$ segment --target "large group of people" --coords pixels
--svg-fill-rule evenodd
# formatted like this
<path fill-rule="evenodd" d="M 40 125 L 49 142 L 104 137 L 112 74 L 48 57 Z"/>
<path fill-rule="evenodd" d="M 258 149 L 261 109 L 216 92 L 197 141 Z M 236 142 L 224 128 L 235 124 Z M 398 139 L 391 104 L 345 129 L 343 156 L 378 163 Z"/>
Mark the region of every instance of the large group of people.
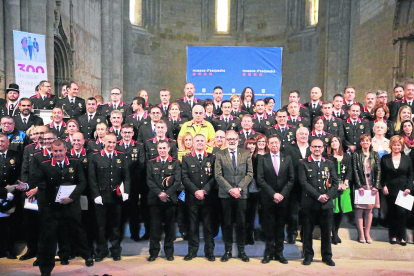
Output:
<path fill-rule="evenodd" d="M 0 201 L 0 257 L 17 259 L 13 244 L 24 236 L 28 250 L 18 259 L 25 260 L 35 258 L 42 275 L 49 275 L 54 267 L 56 250 L 62 265 L 67 265 L 73 256 L 82 256 L 87 267 L 101 261 L 110 254 L 114 261 L 121 261 L 122 245 L 127 222 L 133 241 L 149 240 L 149 262 L 155 261 L 159 257 L 161 237 L 164 231 L 164 251 L 167 260 L 173 261 L 177 226 L 184 240 L 188 240 L 188 253 L 183 259 L 189 261 L 196 257 L 200 245 L 199 224 L 203 223 L 205 258 L 215 262 L 214 241 L 221 227 L 225 251 L 220 261 L 227 262 L 232 256 L 234 226 L 239 258 L 246 263 L 250 260 L 244 249 L 260 237 L 266 244 L 262 264 L 275 260 L 283 264 L 289 263 L 283 254 L 285 240 L 289 244 L 296 243 L 300 232 L 304 256 L 303 265 L 310 265 L 313 260 L 312 238 L 315 225 L 320 225 L 322 262 L 334 267 L 331 245 L 341 243 L 338 231 L 344 214 L 354 214 L 360 243 L 373 243 L 370 231 L 373 220 L 389 226 L 389 240 L 391 244 L 407 245 L 406 225 L 413 214 L 395 203 L 400 190 L 406 195 L 412 193 L 413 177 L 414 139 L 412 115 L 414 106 L 414 83 L 394 87 L 395 100 L 387 101 L 388 93 L 382 90 L 365 93 L 365 105 L 355 101 L 356 91 L 351 85 L 332 97 L 332 101 L 322 101 L 322 90 L 316 86 L 310 90 L 310 102 L 301 104 L 299 91 L 294 90 L 289 93 L 289 104 L 276 111 L 274 98 L 256 99 L 252 88 L 246 87 L 240 95 L 233 94 L 229 100 L 223 100 L 223 89 L 218 86 L 213 89 L 213 99 L 196 99 L 194 83 L 185 83 L 184 96 L 172 102 L 169 89 L 159 91 L 159 104 L 149 104 L 149 91 L 141 90 L 130 104 L 121 101 L 123 91 L 115 86 L 110 92 L 110 102 L 104 103 L 101 95 L 84 99 L 78 97 L 79 85 L 72 81 L 63 86 L 60 97 L 51 94 L 51 82 L 41 81 L 32 98 L 19 98 L 19 85 L 10 83 L 5 100 L 0 100 Z M 370 192 L 375 198 L 375 204 L 356 204 L 354 196 Z M 45 125 L 42 118 L 34 114 L 34 110 L 52 110 L 51 122 Z M 145 229 L 144 236 L 140 235 L 142 225 Z"/>

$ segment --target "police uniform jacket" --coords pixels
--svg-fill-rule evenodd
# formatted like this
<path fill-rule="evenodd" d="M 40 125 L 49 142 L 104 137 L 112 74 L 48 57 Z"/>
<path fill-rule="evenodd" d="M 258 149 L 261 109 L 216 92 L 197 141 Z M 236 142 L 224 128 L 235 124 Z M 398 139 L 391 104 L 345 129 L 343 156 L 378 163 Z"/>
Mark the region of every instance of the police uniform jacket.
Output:
<path fill-rule="evenodd" d="M 278 205 L 286 207 L 288 201 L 288 197 L 294 185 L 294 170 L 292 161 L 290 156 L 279 153 L 280 157 L 280 161 L 278 174 L 277 175 L 273 165 L 272 158 L 272 153 L 268 153 L 258 159 L 257 174 L 257 184 L 261 189 L 261 203 L 264 205 L 271 205 L 275 204 L 273 200 L 275 193 L 279 193 L 285 198 Z"/>
<path fill-rule="evenodd" d="M 181 112 L 180 113 L 180 117 L 189 119 L 190 121 L 192 118 L 192 108 L 196 105 L 203 105 L 203 101 L 194 97 L 193 96 L 192 102 L 192 106 L 190 106 L 189 101 L 188 103 L 187 97 L 183 97 L 178 99 L 175 101 L 179 104 Z"/>
<path fill-rule="evenodd" d="M 76 187 L 69 197 L 75 201 L 68 205 L 80 211 L 80 204 L 79 199 L 86 186 L 86 179 L 78 159 L 69 158 L 66 156 L 64 160 L 64 164 L 63 169 L 57 165 L 56 159 L 52 158 L 41 163 L 37 172 L 33 176 L 33 180 L 30 184 L 31 188 L 38 187 L 38 199 L 39 207 L 53 206 L 55 208 L 67 208 L 59 203 L 56 203 L 55 201 L 59 188 L 62 184 L 67 185 L 76 185 Z"/>
<path fill-rule="evenodd" d="M 138 137 L 137 141 L 141 143 L 143 143 L 148 140 L 153 138 L 156 136 L 155 131 L 153 133 L 151 120 L 147 120 L 149 121 L 144 121 L 142 125 L 140 127 L 138 133 Z M 170 139 L 173 139 L 174 135 L 173 134 L 172 127 L 171 123 L 167 120 L 166 122 L 167 124 L 167 128 L 166 137 Z"/>
<path fill-rule="evenodd" d="M 56 105 L 58 100 L 56 96 L 48 93 L 45 97 L 44 100 L 42 97 L 40 93 L 37 95 L 35 95 L 31 97 L 31 99 L 33 104 L 33 108 L 35 109 L 52 110 L 55 106 Z"/>
<path fill-rule="evenodd" d="M 98 138 L 95 140 L 92 139 L 88 141 L 87 146 L 87 150 L 88 154 L 93 153 L 99 152 L 100 151 L 104 149 L 104 143 Z"/>
<path fill-rule="evenodd" d="M 269 116 L 265 113 L 262 114 L 262 116 L 259 116 L 257 113 L 253 115 L 253 130 L 262 134 L 264 134 L 266 133 L 266 129 L 270 127 L 275 124 L 276 124 L 276 122 L 274 118 Z M 259 121 L 259 117 L 261 117 L 260 122 Z"/>
<path fill-rule="evenodd" d="M 169 203 L 177 204 L 177 190 L 181 184 L 181 171 L 180 162 L 169 155 L 165 163 L 166 164 L 162 164 L 160 157 L 150 160 L 147 165 L 147 184 L 149 188 L 148 199 L 148 205 L 161 205 Z M 161 192 L 165 192 L 168 196 L 169 200 L 165 203 L 160 200 L 158 196 Z M 163 185 L 163 181 L 168 185 L 165 186 Z"/>
<path fill-rule="evenodd" d="M 21 176 L 20 178 L 22 182 L 26 183 L 30 180 L 30 176 L 33 172 L 33 166 L 34 154 L 39 151 L 41 151 L 41 145 L 38 143 L 31 143 L 25 147 L 23 153 L 23 157 L 21 171 Z"/>
<path fill-rule="evenodd" d="M 335 110 L 333 110 L 332 116 L 334 116 L 336 118 L 343 120 L 345 120 L 349 118 L 349 113 L 343 109 L 341 109 L 340 112 L 338 112 Z"/>
<path fill-rule="evenodd" d="M 246 106 L 244 102 L 242 102 L 242 104 L 241 109 L 246 112 L 247 112 L 247 114 L 253 115 L 255 112 L 255 107 L 254 102 L 251 102 L 248 108 L 247 106 Z"/>
<path fill-rule="evenodd" d="M 146 155 L 146 161 L 151 160 L 157 157 L 158 157 L 157 145 L 160 140 L 156 136 L 155 138 L 149 139 L 144 143 L 144 147 Z M 172 158 L 176 159 L 178 156 L 177 150 L 177 146 L 176 142 L 170 139 L 167 138 L 164 140 L 168 141 L 170 149 L 169 154 Z"/>
<path fill-rule="evenodd" d="M 388 119 L 394 122 L 397 120 L 399 108 L 401 107 L 401 104 L 402 100 L 395 100 L 387 103 L 387 107 L 389 108 L 389 112 L 390 114 Z"/>
<path fill-rule="evenodd" d="M 88 112 L 78 117 L 77 120 L 79 124 L 79 131 L 83 134 L 85 139 L 93 139 L 94 137 L 94 133 L 96 129 L 96 125 L 101 122 L 105 122 L 106 124 L 106 118 L 103 116 L 98 115 L 97 111 L 90 122 L 89 120 L 88 122 L 89 118 Z"/>
<path fill-rule="evenodd" d="M 356 103 L 356 105 L 357 103 L 360 107 L 361 112 L 364 108 L 364 106 L 360 103 L 356 101 L 354 101 L 350 104 L 347 103 L 345 99 L 344 98 L 342 109 L 343 109 L 347 112 L 348 112 L 351 106 Z"/>
<path fill-rule="evenodd" d="M 16 183 L 16 182 L 19 178 L 20 174 L 21 164 L 22 160 L 20 155 L 16 151 L 8 149 L 6 153 L 6 159 L 2 156 L 0 156 L 0 188 L 4 188 L 8 185 L 12 185 Z"/>
<path fill-rule="evenodd" d="M 214 115 L 218 115 L 218 116 L 222 115 L 221 105 L 221 101 L 219 106 L 217 107 L 219 108 L 216 108 L 216 104 L 213 100 L 213 113 Z"/>
<path fill-rule="evenodd" d="M 294 144 L 296 140 L 296 128 L 289 125 L 285 125 L 283 133 L 281 130 L 281 127 L 277 124 L 267 129 L 266 134 L 267 138 L 274 134 L 276 134 L 280 140 L 281 142 L 281 150 L 283 151 L 286 146 L 292 144 Z"/>
<path fill-rule="evenodd" d="M 360 116 L 361 119 L 364 119 L 368 121 L 373 121 L 374 119 L 374 115 L 373 117 L 368 109 L 368 107 L 364 107 L 361 111 Z"/>
<path fill-rule="evenodd" d="M 124 140 L 120 140 L 116 146 L 116 150 L 119 151 L 124 152 L 127 162 L 130 173 L 130 179 L 140 179 L 143 175 L 145 167 L 145 153 L 143 144 L 137 142 L 133 140 L 131 140 L 129 145 L 126 149 L 126 146 Z M 131 189 L 135 186 L 131 181 Z M 136 181 L 136 185 L 137 184 L 142 181 Z"/>
<path fill-rule="evenodd" d="M 173 139 L 176 140 L 177 140 L 179 134 L 183 123 L 187 122 L 188 120 L 187 118 L 183 118 L 179 117 L 178 118 L 177 120 L 173 120 L 171 117 L 167 119 L 171 124 L 172 125 Z"/>
<path fill-rule="evenodd" d="M 298 103 L 299 107 L 299 115 L 300 117 L 305 119 L 309 121 L 310 121 L 310 114 L 308 108 L 300 103 Z M 288 105 L 284 105 L 282 109 L 288 112 L 288 115 L 290 115 L 288 111 Z"/>
<path fill-rule="evenodd" d="M 221 116 L 212 120 L 212 124 L 215 130 L 216 131 L 221 130 L 225 132 L 226 132 L 229 130 L 233 130 L 237 132 L 241 129 L 241 124 L 240 119 L 231 115 L 228 118 L 228 122 L 226 123 L 223 115 L 221 115 Z"/>
<path fill-rule="evenodd" d="M 310 125 L 309 121 L 305 118 L 303 117 L 297 116 L 297 118 L 295 119 L 290 116 L 289 115 L 287 122 L 288 125 L 296 127 L 296 128 L 305 127 L 309 129 L 310 129 Z M 292 121 L 295 120 L 294 122 Z"/>
<path fill-rule="evenodd" d="M 58 106 L 62 107 L 63 110 L 69 115 L 71 119 L 76 119 L 80 116 L 86 113 L 86 105 L 85 100 L 79 97 L 74 97 L 74 103 L 72 104 L 69 99 L 69 95 L 68 97 L 58 101 Z"/>
<path fill-rule="evenodd" d="M 240 109 L 236 110 L 238 111 L 232 110 L 230 114 L 230 115 L 234 116 L 233 117 L 241 119 L 244 115 L 249 114 L 247 111 Z"/>
<path fill-rule="evenodd" d="M 365 120 L 363 120 L 359 118 L 356 122 L 356 126 L 353 125 L 350 118 L 348 118 L 348 119 L 344 121 L 344 138 L 343 142 L 345 146 L 356 145 L 359 149 L 360 145 L 359 140 L 360 135 L 365 134 L 371 134 L 370 131 L 369 122 Z"/>
<path fill-rule="evenodd" d="M 309 119 L 311 126 L 313 123 L 313 119 L 318 116 L 322 116 L 323 115 L 322 108 L 323 102 L 319 100 L 317 104 L 316 103 L 316 108 L 313 108 L 313 103 L 311 102 L 305 103 L 304 106 L 308 109 L 309 113 Z"/>
<path fill-rule="evenodd" d="M 185 188 L 186 200 L 186 204 L 193 205 L 200 205 L 212 202 L 209 194 L 214 188 L 216 184 L 214 175 L 214 171 L 215 155 L 205 152 L 204 152 L 201 164 L 196 153 L 194 149 L 191 153 L 183 157 L 182 164 L 182 181 Z M 199 190 L 203 190 L 206 192 L 204 200 L 198 200 L 195 196 L 195 192 Z"/>
<path fill-rule="evenodd" d="M 259 133 L 258 133 L 252 129 L 250 130 L 247 136 L 247 138 L 246 137 L 244 130 L 242 128 L 242 130 L 238 132 L 239 140 L 239 144 L 237 145 L 241 148 L 244 148 L 244 144 L 246 140 L 248 138 L 253 138 L 255 139 Z"/>
<path fill-rule="evenodd" d="M 147 112 L 144 112 L 140 120 L 137 113 L 134 113 L 127 116 L 126 119 L 125 123 L 128 124 L 132 124 L 134 129 L 134 132 L 133 139 L 136 140 L 138 139 L 138 132 L 141 125 L 146 121 L 147 123 L 151 121 L 151 119 Z"/>
<path fill-rule="evenodd" d="M 130 194 L 130 175 L 127 162 L 124 153 L 115 150 L 112 154 L 112 160 L 110 160 L 104 149 L 99 152 L 97 152 L 92 155 L 89 162 L 89 166 L 88 177 L 91 196 L 94 199 L 101 195 L 103 203 L 114 203 L 113 193 L 115 189 L 123 183 L 124 185 L 124 191 L 126 194 Z"/>
<path fill-rule="evenodd" d="M 101 105 L 98 106 L 98 108 L 97 112 L 102 116 L 106 117 L 109 125 L 110 123 L 110 115 L 113 110 L 114 110 L 114 106 L 112 102 L 109 102 L 109 103 Z M 120 101 L 117 105 L 116 109 L 121 111 L 123 115 L 123 121 L 125 121 L 129 108 L 129 104 Z"/>
<path fill-rule="evenodd" d="M 46 125 L 49 129 L 50 130 L 54 132 L 57 136 L 57 137 L 61 139 L 65 139 L 69 136 L 66 124 L 63 120 L 62 123 L 59 129 L 59 132 L 57 131 L 55 123 L 52 121 L 51 123 Z"/>
<path fill-rule="evenodd" d="M 8 149 L 16 151 L 21 157 L 23 154 L 24 148 L 28 143 L 28 138 L 26 135 L 26 133 L 15 128 L 11 133 L 4 133 L 8 136 L 9 144 Z"/>
<path fill-rule="evenodd" d="M 337 174 L 333 162 L 322 157 L 321 158 L 320 167 L 316 164 L 311 155 L 306 159 L 301 160 L 299 166 L 299 179 L 302 186 L 302 199 L 301 208 L 305 208 L 313 210 L 330 209 L 334 208 L 332 199 L 336 197 L 338 188 L 338 183 Z M 329 200 L 324 203 L 319 202 L 318 199 L 322 194 L 326 194 L 329 196 Z"/>
<path fill-rule="evenodd" d="M 120 141 L 122 138 L 121 134 L 122 128 L 121 126 L 117 131 L 117 132 L 116 134 L 115 129 L 113 126 L 109 128 L 108 132 L 111 133 L 115 134 L 116 138 L 117 136 L 117 141 Z"/>
<path fill-rule="evenodd" d="M 85 148 L 83 146 L 79 154 L 77 154 L 74 148 L 71 148 L 71 149 L 67 151 L 67 155 L 69 158 L 73 158 L 79 160 L 80 163 L 84 174 L 86 179 L 88 179 L 88 161 L 87 152 Z"/>
<path fill-rule="evenodd" d="M 333 135 L 336 135 L 339 136 L 343 141 L 344 135 L 343 121 L 340 119 L 335 117 L 331 117 L 329 120 L 324 116 L 322 116 L 322 119 L 324 123 L 324 131 L 329 133 Z"/>
<path fill-rule="evenodd" d="M 309 133 L 309 139 L 308 137 L 309 144 L 311 144 L 313 140 L 318 139 L 322 140 L 325 148 L 326 150 L 327 144 L 328 146 L 330 140 L 332 136 L 330 133 L 323 131 L 320 133 L 318 135 L 314 129 L 313 131 Z"/>

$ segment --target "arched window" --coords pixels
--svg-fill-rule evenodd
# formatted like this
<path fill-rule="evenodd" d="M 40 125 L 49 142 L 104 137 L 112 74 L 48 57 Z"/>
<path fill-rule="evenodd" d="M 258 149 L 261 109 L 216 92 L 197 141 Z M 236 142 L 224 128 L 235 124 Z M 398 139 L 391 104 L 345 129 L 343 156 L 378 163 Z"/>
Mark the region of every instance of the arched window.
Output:
<path fill-rule="evenodd" d="M 216 9 L 215 11 L 216 19 L 215 17 L 216 27 L 216 33 L 219 34 L 229 34 L 230 30 L 230 8 L 231 0 L 216 0 L 216 6 L 215 4 Z"/>
<path fill-rule="evenodd" d="M 320 0 L 305 0 L 306 2 L 305 8 L 306 18 L 306 26 L 313 26 L 317 25 L 318 21 L 319 1 Z"/>
<path fill-rule="evenodd" d="M 130 0 L 130 21 L 133 25 L 142 26 L 143 21 L 142 18 L 142 0 Z"/>

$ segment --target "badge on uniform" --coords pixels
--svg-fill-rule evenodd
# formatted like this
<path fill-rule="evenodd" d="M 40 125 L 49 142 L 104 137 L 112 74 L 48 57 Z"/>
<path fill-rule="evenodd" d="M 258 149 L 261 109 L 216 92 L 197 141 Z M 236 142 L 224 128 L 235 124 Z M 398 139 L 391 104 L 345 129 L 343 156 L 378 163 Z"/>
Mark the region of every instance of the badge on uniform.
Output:
<path fill-rule="evenodd" d="M 362 125 L 360 125 L 360 129 L 364 129 L 364 126 Z"/>
<path fill-rule="evenodd" d="M 12 158 L 10 161 L 10 165 L 11 163 L 13 165 L 15 162 L 14 158 L 13 160 Z"/>
<path fill-rule="evenodd" d="M 173 166 L 172 165 L 168 165 L 168 169 L 172 170 L 173 168 Z"/>
<path fill-rule="evenodd" d="M 303 124 L 301 123 L 299 123 L 299 127 L 303 127 Z"/>
<path fill-rule="evenodd" d="M 232 123 L 232 127 L 236 127 L 236 124 L 234 123 Z"/>
<path fill-rule="evenodd" d="M 206 162 L 206 166 L 209 167 L 211 167 L 211 163 L 210 162 Z"/>
<path fill-rule="evenodd" d="M 55 102 L 51 101 L 48 103 L 52 104 Z"/>
<path fill-rule="evenodd" d="M 135 148 L 134 150 L 133 148 L 133 153 L 137 153 L 138 150 Z"/>
<path fill-rule="evenodd" d="M 123 113 L 124 111 L 124 109 L 119 110 Z"/>
<path fill-rule="evenodd" d="M 192 168 L 196 166 L 194 165 L 189 166 Z"/>
<path fill-rule="evenodd" d="M 74 171 L 74 170 L 71 166 L 69 169 L 69 173 L 73 173 Z"/>
<path fill-rule="evenodd" d="M 99 117 L 97 120 L 98 124 L 100 121 Z"/>
<path fill-rule="evenodd" d="M 20 137 L 18 136 L 17 135 L 15 139 L 17 140 L 20 140 Z"/>
<path fill-rule="evenodd" d="M 82 108 L 82 104 L 80 103 L 78 104 L 80 108 Z"/>
<path fill-rule="evenodd" d="M 118 158 L 116 162 L 119 164 L 121 163 L 121 160 L 119 159 Z"/>
<path fill-rule="evenodd" d="M 333 126 L 337 127 L 337 122 L 336 124 L 334 121 Z"/>
<path fill-rule="evenodd" d="M 270 122 L 268 121 L 266 121 L 266 125 L 269 126 L 270 124 Z"/>
<path fill-rule="evenodd" d="M 289 132 L 288 136 L 289 134 L 289 136 L 293 136 L 293 132 Z"/>
<path fill-rule="evenodd" d="M 81 162 L 86 163 L 87 163 L 87 158 L 86 158 Z"/>
<path fill-rule="evenodd" d="M 144 124 L 147 124 L 149 122 L 145 121 Z"/>
<path fill-rule="evenodd" d="M 179 124 L 180 129 L 181 128 L 183 124 Z"/>
<path fill-rule="evenodd" d="M 64 133 L 68 133 L 68 132 L 67 128 L 64 132 Z"/>
<path fill-rule="evenodd" d="M 329 138 L 326 137 L 325 140 L 326 144 L 327 143 L 329 142 Z"/>

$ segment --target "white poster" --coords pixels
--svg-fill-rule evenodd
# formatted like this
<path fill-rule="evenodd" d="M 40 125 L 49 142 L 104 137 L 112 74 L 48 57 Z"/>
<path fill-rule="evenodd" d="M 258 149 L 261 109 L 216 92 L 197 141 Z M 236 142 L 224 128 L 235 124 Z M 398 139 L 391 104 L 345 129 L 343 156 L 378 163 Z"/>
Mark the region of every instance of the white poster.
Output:
<path fill-rule="evenodd" d="M 14 44 L 15 74 L 15 83 L 19 85 L 20 93 L 20 97 L 29 97 L 35 94 L 35 87 L 43 80 L 47 80 L 47 71 L 45 41 L 45 36 L 43 35 L 23 32 L 13 30 Z"/>

